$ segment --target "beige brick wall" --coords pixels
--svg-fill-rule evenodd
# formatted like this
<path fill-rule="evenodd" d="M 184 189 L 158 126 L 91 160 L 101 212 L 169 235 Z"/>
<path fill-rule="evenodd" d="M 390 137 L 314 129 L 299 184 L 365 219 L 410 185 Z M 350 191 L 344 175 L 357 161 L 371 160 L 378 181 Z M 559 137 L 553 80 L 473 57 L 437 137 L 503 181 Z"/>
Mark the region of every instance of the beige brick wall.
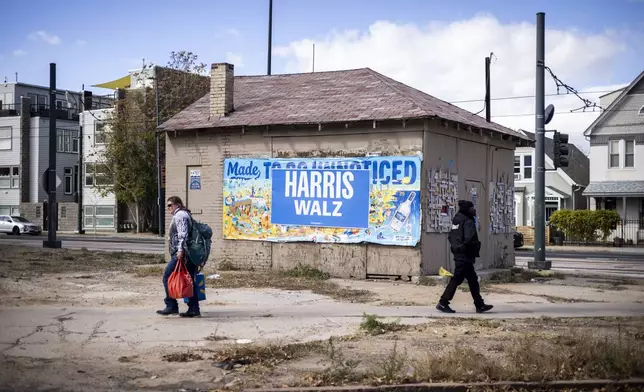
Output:
<path fill-rule="evenodd" d="M 367 274 L 420 275 L 420 246 L 404 247 L 352 244 L 277 243 L 222 239 L 223 202 L 222 198 L 223 162 L 225 158 L 320 156 L 363 156 L 368 152 L 378 152 L 382 155 L 412 155 L 422 151 L 422 124 L 416 128 L 408 126 L 405 130 L 401 126 L 390 128 L 377 127 L 325 129 L 319 133 L 316 129 L 297 130 L 291 129 L 274 130 L 269 133 L 235 131 L 227 133 L 204 132 L 171 133 L 166 136 L 166 154 L 167 160 L 166 197 L 174 195 L 181 197 L 193 213 L 194 218 L 210 225 L 213 230 L 213 244 L 210 262 L 214 264 L 226 260 L 241 268 L 263 269 L 274 268 L 288 268 L 300 263 L 313 265 L 336 276 L 365 278 Z M 201 191 L 188 190 L 188 170 L 201 170 Z M 166 216 L 166 232 L 168 232 L 172 216 Z"/>

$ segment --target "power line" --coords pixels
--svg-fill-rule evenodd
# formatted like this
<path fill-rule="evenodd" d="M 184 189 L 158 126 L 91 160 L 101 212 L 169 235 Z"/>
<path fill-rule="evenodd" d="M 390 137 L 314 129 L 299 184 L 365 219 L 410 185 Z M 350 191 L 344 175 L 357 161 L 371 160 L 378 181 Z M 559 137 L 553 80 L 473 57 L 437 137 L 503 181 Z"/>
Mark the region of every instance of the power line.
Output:
<path fill-rule="evenodd" d="M 524 95 L 522 96 L 511 96 L 503 97 L 491 98 L 492 101 L 508 100 L 523 99 L 535 98 L 535 95 Z M 448 101 L 452 104 L 463 103 L 470 103 L 481 102 L 485 99 L 467 99 L 469 100 Z M 603 91 L 582 92 L 578 94 L 595 94 L 608 93 L 616 90 L 601 90 Z M 546 94 L 546 96 L 564 96 L 567 94 L 555 93 L 550 94 Z"/>
<path fill-rule="evenodd" d="M 566 111 L 556 112 L 554 113 L 560 115 L 581 114 L 588 114 L 593 113 L 602 114 L 608 112 L 638 112 L 638 109 L 624 109 L 620 110 L 616 110 L 586 111 Z M 536 113 L 522 113 L 520 114 L 509 114 L 495 115 L 491 117 L 513 117 L 530 116 L 534 116 Z"/>

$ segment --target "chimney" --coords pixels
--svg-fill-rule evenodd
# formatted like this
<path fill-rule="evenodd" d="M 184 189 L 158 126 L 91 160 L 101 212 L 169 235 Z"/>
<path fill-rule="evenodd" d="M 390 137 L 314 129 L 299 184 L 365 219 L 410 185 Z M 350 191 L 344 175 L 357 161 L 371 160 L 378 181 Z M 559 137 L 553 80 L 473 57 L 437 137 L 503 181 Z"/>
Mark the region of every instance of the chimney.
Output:
<path fill-rule="evenodd" d="M 225 116 L 234 110 L 233 103 L 234 79 L 234 65 L 227 63 L 216 63 L 211 65 L 210 98 L 210 117 L 218 117 Z"/>

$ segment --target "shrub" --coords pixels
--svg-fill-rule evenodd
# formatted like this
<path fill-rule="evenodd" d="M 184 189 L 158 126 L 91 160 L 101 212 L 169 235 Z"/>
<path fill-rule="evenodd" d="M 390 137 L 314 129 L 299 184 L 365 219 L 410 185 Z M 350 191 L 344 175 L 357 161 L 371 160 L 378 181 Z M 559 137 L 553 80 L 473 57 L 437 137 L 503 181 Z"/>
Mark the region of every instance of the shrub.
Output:
<path fill-rule="evenodd" d="M 563 232 L 567 239 L 573 239 L 585 242 L 595 242 L 599 238 L 605 241 L 621 220 L 619 214 L 613 210 L 560 210 L 554 212 L 550 218 L 550 224 L 556 229 Z"/>

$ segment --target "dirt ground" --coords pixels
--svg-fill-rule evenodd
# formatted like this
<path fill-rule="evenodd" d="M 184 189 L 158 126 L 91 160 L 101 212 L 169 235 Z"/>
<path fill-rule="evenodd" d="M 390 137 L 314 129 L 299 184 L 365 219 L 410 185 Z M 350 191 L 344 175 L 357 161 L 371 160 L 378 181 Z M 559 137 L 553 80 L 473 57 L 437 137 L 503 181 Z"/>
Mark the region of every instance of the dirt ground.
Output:
<path fill-rule="evenodd" d="M 320 327 L 331 339 L 317 339 L 313 336 L 273 340 L 269 336 L 246 344 L 237 341 L 233 329 L 199 330 L 199 337 L 181 342 L 164 343 L 153 318 L 145 319 L 152 338 L 127 341 L 101 323 L 67 326 L 82 313 L 101 312 L 123 318 L 123 335 L 138 319 L 139 308 L 147 314 L 160 307 L 163 294 L 160 282 L 165 261 L 154 255 L 10 247 L 0 245 L 0 314 L 14 315 L 21 311 L 56 315 L 46 324 L 31 323 L 32 332 L 25 334 L 18 326 L 1 329 L 0 390 L 215 390 L 266 387 L 441 381 L 530 380 L 585 378 L 623 378 L 644 376 L 644 317 L 582 318 L 460 318 L 405 318 L 405 323 L 378 317 L 378 312 L 395 314 L 395 309 L 433 306 L 445 286 L 440 282 L 424 279 L 421 284 L 385 281 L 355 281 L 331 279 L 321 272 L 303 267 L 281 272 L 218 271 L 219 279 L 209 279 L 207 306 L 222 310 L 235 309 L 255 298 L 276 297 L 285 307 L 334 306 L 362 304 L 372 312 L 344 324 L 334 319 Z M 519 271 L 481 283 L 487 301 L 496 304 L 574 305 L 579 303 L 640 304 L 644 301 L 644 282 L 603 277 L 543 276 Z M 248 323 L 273 323 L 277 331 L 282 323 L 298 323 L 297 314 L 274 317 L 258 304 Z M 454 308 L 472 306 L 465 284 L 454 300 Z M 33 342 L 41 351 L 34 353 L 30 347 Z M 216 273 L 213 265 L 205 274 Z"/>

